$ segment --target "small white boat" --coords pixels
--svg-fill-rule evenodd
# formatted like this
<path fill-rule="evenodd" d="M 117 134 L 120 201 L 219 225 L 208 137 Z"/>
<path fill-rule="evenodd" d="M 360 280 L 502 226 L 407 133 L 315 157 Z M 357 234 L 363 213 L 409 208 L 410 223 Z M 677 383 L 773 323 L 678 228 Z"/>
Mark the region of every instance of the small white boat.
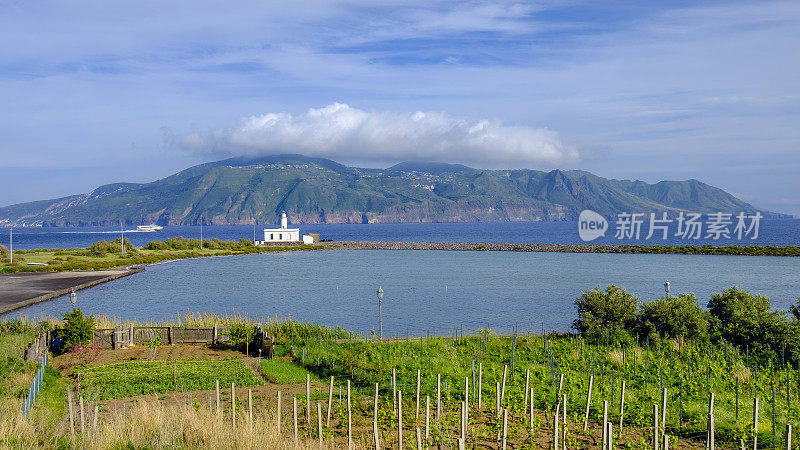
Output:
<path fill-rule="evenodd" d="M 163 229 L 164 228 L 155 224 L 151 224 L 149 225 L 143 225 L 137 226 L 137 231 L 144 232 L 153 232 L 158 231 Z"/>

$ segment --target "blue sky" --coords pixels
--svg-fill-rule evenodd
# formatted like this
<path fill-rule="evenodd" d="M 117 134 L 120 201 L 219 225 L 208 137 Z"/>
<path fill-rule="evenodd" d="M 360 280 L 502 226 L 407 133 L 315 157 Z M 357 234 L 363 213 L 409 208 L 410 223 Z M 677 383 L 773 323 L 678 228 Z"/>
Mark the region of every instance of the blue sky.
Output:
<path fill-rule="evenodd" d="M 324 156 L 349 164 L 380 167 L 411 158 L 466 163 L 476 167 L 581 168 L 606 177 L 648 180 L 695 178 L 720 187 L 760 207 L 800 215 L 800 4 L 795 2 L 585 2 L 576 0 L 535 2 L 206 2 L 202 1 L 72 2 L 0 1 L 0 177 L 4 180 L 0 205 L 87 192 L 104 183 L 122 181 L 145 182 L 166 176 L 190 165 L 233 155 L 296 152 Z"/>

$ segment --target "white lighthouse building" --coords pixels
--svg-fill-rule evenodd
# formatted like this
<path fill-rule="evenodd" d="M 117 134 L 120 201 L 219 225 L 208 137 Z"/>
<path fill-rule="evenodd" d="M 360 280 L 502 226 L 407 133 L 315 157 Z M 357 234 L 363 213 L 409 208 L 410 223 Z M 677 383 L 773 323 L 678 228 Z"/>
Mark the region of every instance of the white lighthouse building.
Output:
<path fill-rule="evenodd" d="M 301 241 L 299 228 L 288 228 L 288 220 L 284 211 L 281 216 L 281 223 L 280 228 L 270 229 L 264 229 L 264 243 L 277 242 L 297 242 Z"/>

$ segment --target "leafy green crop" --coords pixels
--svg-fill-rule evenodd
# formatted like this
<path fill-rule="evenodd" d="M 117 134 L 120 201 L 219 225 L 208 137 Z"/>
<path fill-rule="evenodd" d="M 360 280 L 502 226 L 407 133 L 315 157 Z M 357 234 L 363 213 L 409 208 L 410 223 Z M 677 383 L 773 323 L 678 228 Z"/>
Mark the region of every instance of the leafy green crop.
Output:
<path fill-rule="evenodd" d="M 98 400 L 150 394 L 159 394 L 173 391 L 206 390 L 215 388 L 215 381 L 219 380 L 221 386 L 229 386 L 232 382 L 239 386 L 250 386 L 263 384 L 263 381 L 259 378 L 239 359 L 227 360 L 191 360 L 146 362 L 136 361 L 108 365 L 90 366 L 81 366 L 75 369 L 80 381 L 80 392 L 88 400 Z"/>

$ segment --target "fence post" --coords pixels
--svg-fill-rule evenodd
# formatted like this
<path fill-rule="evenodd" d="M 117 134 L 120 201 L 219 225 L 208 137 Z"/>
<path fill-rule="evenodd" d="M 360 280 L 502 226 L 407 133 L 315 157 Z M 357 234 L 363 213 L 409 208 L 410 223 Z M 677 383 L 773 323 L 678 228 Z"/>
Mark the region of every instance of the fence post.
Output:
<path fill-rule="evenodd" d="M 169 345 L 174 345 L 173 336 L 173 326 L 170 325 L 168 328 L 168 341 Z"/>
<path fill-rule="evenodd" d="M 74 410 L 72 390 L 70 389 L 67 390 L 68 398 L 69 415 L 70 435 L 71 439 L 74 439 L 75 429 L 74 423 L 75 419 L 74 414 Z"/>

